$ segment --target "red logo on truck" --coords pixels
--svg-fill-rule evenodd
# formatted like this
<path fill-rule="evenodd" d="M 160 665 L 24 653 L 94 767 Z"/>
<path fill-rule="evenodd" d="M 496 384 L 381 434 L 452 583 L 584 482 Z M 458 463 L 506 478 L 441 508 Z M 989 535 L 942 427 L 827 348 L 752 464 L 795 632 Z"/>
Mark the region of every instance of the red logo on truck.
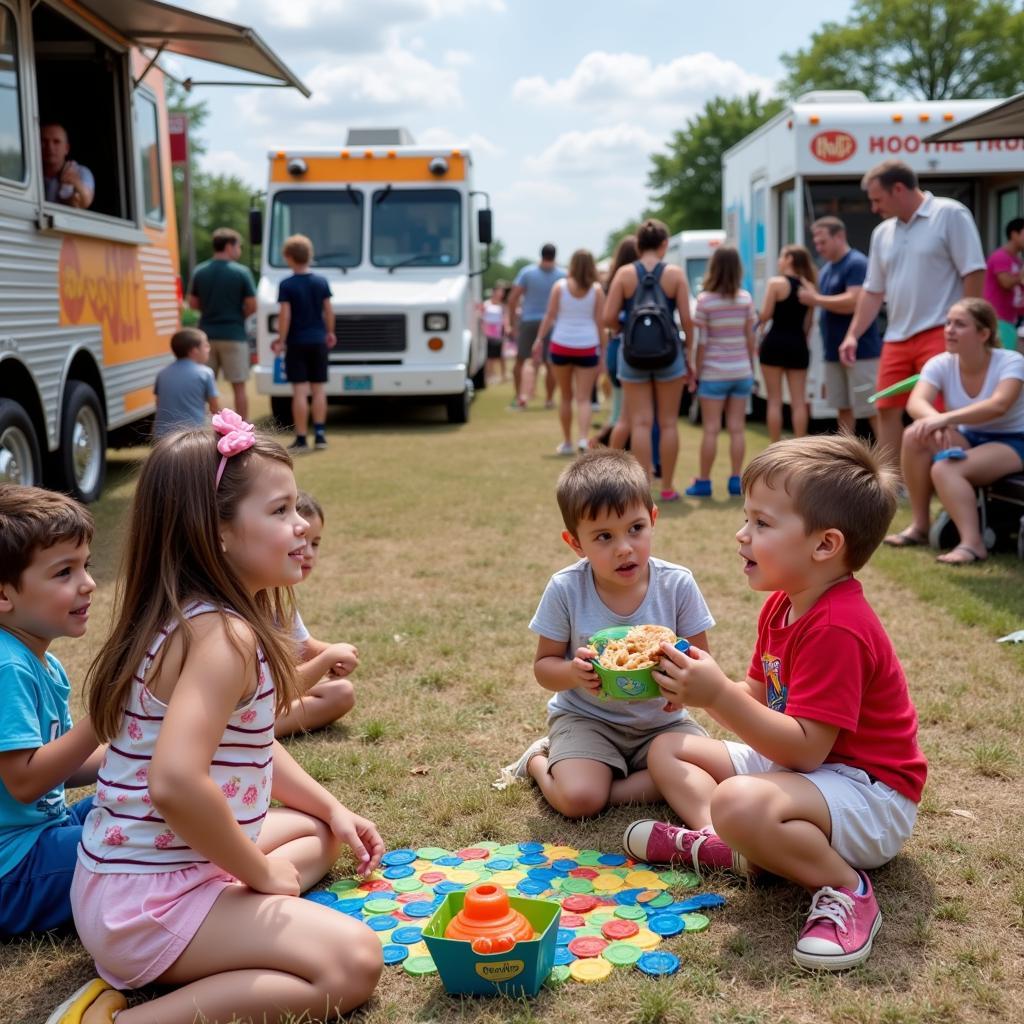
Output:
<path fill-rule="evenodd" d="M 855 138 L 847 132 L 834 130 L 817 133 L 810 141 L 810 149 L 813 156 L 822 162 L 831 163 L 839 163 L 847 160 L 855 153 L 857 146 Z"/>

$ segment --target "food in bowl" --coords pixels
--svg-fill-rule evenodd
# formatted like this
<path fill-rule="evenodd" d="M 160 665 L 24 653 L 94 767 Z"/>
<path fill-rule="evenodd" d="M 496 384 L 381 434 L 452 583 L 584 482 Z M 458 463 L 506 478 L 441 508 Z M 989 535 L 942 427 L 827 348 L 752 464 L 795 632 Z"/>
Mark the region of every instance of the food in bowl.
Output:
<path fill-rule="evenodd" d="M 624 637 L 607 641 L 597 660 L 601 667 L 610 671 L 631 671 L 653 667 L 661 660 L 661 643 L 675 644 L 677 640 L 676 634 L 669 628 L 656 625 L 639 625 L 630 628 Z"/>

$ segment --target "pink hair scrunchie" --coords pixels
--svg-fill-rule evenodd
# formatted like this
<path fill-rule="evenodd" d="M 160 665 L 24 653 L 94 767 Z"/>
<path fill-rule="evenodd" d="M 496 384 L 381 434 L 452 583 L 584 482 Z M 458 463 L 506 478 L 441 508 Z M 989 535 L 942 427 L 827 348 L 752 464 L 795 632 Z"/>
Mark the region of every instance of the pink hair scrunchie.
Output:
<path fill-rule="evenodd" d="M 217 443 L 217 447 L 222 456 L 216 473 L 215 490 L 218 488 L 229 458 L 251 448 L 255 443 L 255 428 L 253 424 L 245 421 L 232 409 L 226 408 L 212 417 L 212 427 L 221 436 Z"/>

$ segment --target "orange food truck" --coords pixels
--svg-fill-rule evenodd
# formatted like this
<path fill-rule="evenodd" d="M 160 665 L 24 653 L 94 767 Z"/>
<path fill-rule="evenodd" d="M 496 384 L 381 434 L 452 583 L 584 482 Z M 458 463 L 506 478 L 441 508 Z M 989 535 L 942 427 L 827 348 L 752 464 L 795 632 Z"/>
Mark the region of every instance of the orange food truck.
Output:
<path fill-rule="evenodd" d="M 163 72 L 156 62 L 161 54 L 172 53 L 250 71 L 273 83 L 308 91 L 250 29 L 149 0 L 0 0 L 0 482 L 50 485 L 87 502 L 98 498 L 104 482 L 107 445 L 138 436 L 139 422 L 155 412 L 154 377 L 170 359 L 169 339 L 178 328 L 181 292 Z M 40 146 L 41 128 L 58 123 L 70 141 L 69 159 L 89 169 L 96 185 L 88 208 L 77 208 L 66 194 L 47 197 Z"/>

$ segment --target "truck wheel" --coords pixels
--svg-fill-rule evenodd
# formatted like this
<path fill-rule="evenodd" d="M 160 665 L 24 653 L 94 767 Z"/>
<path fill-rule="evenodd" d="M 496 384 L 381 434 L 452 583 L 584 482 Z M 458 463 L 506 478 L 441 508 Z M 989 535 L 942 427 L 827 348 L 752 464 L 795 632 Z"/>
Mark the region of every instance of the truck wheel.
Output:
<path fill-rule="evenodd" d="M 102 491 L 106 469 L 106 450 L 107 440 L 103 409 L 97 394 L 88 383 L 70 380 L 67 384 L 59 431 L 59 447 L 52 460 L 52 475 L 55 486 L 83 503 L 89 503 L 98 499 Z"/>
<path fill-rule="evenodd" d="M 446 407 L 447 419 L 450 424 L 464 424 L 468 422 L 470 406 L 474 392 L 468 381 L 467 386 L 460 394 L 449 396 L 446 400 Z"/>
<path fill-rule="evenodd" d="M 290 396 L 271 396 L 271 406 L 272 416 L 283 431 L 289 429 L 293 426 L 292 400 Z"/>
<path fill-rule="evenodd" d="M 475 390 L 480 391 L 484 390 L 486 387 L 486 369 L 487 363 L 485 361 L 471 379 Z"/>
<path fill-rule="evenodd" d="M 28 415 L 18 403 L 9 399 L 0 399 L 0 482 L 33 486 L 42 484 L 42 465 L 39 446 L 34 427 Z"/>

